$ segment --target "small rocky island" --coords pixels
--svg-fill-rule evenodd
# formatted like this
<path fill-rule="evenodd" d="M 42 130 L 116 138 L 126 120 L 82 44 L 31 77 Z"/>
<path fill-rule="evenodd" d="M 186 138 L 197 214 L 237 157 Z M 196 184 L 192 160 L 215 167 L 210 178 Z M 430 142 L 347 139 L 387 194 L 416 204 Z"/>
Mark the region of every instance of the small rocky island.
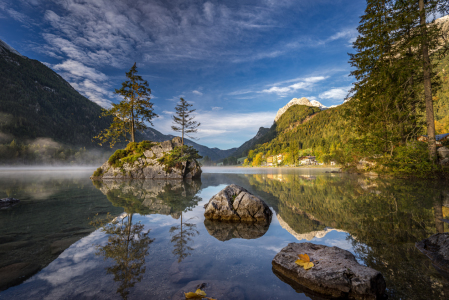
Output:
<path fill-rule="evenodd" d="M 147 141 L 143 141 L 139 143 L 129 143 L 125 149 L 118 150 L 99 168 L 94 173 L 90 178 L 94 180 L 111 179 L 191 179 L 200 178 L 202 171 L 197 159 L 201 158 L 193 147 L 186 146 L 182 146 L 181 138 L 176 137 L 171 140 L 158 143 Z"/>

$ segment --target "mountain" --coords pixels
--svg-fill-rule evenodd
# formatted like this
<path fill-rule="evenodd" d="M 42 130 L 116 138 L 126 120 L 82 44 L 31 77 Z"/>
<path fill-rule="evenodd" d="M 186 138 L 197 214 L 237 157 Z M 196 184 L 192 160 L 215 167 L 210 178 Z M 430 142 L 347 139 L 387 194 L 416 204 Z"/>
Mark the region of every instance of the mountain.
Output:
<path fill-rule="evenodd" d="M 39 138 L 49 138 L 58 143 L 71 147 L 85 147 L 89 148 L 98 147 L 96 143 L 92 142 L 92 137 L 96 135 L 110 124 L 110 119 L 104 118 L 99 118 L 102 108 L 79 93 L 59 75 L 39 61 L 27 58 L 0 39 L 0 84 L 0 144 L 10 142 L 14 139 L 25 143 L 30 143 Z M 208 156 L 213 160 L 220 160 L 230 155 L 236 148 L 225 150 L 203 146 L 187 139 L 186 144 L 194 147 L 203 156 Z M 146 139 L 159 142 L 172 139 L 174 135 L 165 135 L 150 127 L 145 133 L 140 133 L 135 137 L 139 140 Z"/>
<path fill-rule="evenodd" d="M 346 109 L 349 105 L 345 104 L 330 108 L 323 109 L 316 103 L 312 103 L 306 98 L 294 99 L 290 102 L 278 112 L 278 117 L 271 128 L 261 128 L 255 138 L 246 142 L 236 150 L 233 156 L 247 156 L 250 150 L 266 155 L 284 153 L 290 152 L 289 146 L 293 145 L 306 152 L 302 153 L 306 155 L 311 148 L 316 152 L 320 151 L 324 154 L 328 154 L 344 144 L 352 135 L 347 124 Z"/>
<path fill-rule="evenodd" d="M 238 158 L 242 157 L 247 155 L 248 151 L 252 148 L 257 144 L 260 144 L 265 142 L 271 140 L 268 134 L 271 130 L 268 128 L 260 127 L 256 135 L 251 139 L 247 141 L 235 150 L 231 155 Z"/>
<path fill-rule="evenodd" d="M 0 40 L 0 90 L 0 138 L 5 141 L 13 139 L 21 141 L 30 141 L 40 137 L 50 138 L 59 143 L 74 146 L 90 147 L 94 146 L 91 140 L 102 129 L 108 127 L 108 120 L 100 117 L 101 107 L 78 93 L 75 89 L 60 76 L 42 63 L 23 56 L 4 42 Z"/>
<path fill-rule="evenodd" d="M 294 98 L 283 107 L 279 109 L 275 117 L 275 123 L 291 106 L 296 105 L 302 105 L 306 106 L 317 107 L 321 109 L 322 110 L 329 108 L 323 105 L 318 101 L 317 100 L 309 101 L 310 100 L 304 97 L 303 97 L 299 99 L 298 98 Z"/>
<path fill-rule="evenodd" d="M 208 156 L 211 160 L 216 161 L 223 159 L 233 154 L 238 148 L 233 148 L 226 150 L 222 150 L 215 147 L 214 148 L 210 148 L 206 146 L 201 145 L 190 140 L 185 138 L 184 140 L 185 144 L 194 147 L 199 153 L 202 157 Z M 172 135 L 165 135 L 153 128 L 149 128 L 142 133 L 142 139 L 145 139 L 153 141 L 160 142 L 167 140 L 171 140 L 171 139 L 176 136 Z"/>

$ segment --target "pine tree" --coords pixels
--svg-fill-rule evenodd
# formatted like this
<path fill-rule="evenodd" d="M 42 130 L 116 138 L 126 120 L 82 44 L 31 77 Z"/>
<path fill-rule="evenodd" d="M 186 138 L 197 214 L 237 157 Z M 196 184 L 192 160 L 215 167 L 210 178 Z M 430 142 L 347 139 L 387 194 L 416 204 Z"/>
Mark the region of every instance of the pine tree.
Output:
<path fill-rule="evenodd" d="M 122 83 L 121 89 L 116 89 L 115 93 L 125 98 L 118 104 L 112 104 L 111 109 L 105 109 L 102 114 L 103 117 L 112 116 L 113 120 L 109 127 L 95 137 L 101 146 L 105 142 L 109 141 L 111 148 L 119 141 L 122 136 L 128 141 L 135 142 L 135 134 L 137 130 L 141 131 L 148 128 L 146 122 L 153 126 L 152 119 L 158 116 L 153 111 L 153 104 L 150 100 L 151 90 L 148 86 L 148 82 L 143 80 L 141 76 L 137 75 L 137 67 L 135 63 L 126 76 L 129 80 Z"/>
<path fill-rule="evenodd" d="M 190 109 L 193 105 L 188 103 L 187 101 L 182 98 L 181 97 L 179 102 L 175 108 L 177 114 L 172 116 L 173 122 L 175 125 L 170 128 L 176 132 L 182 132 L 182 147 L 181 154 L 184 147 L 184 135 L 185 135 L 193 139 L 196 139 L 188 134 L 196 133 L 201 123 L 194 121 L 195 116 L 191 115 L 197 110 L 195 109 Z"/>

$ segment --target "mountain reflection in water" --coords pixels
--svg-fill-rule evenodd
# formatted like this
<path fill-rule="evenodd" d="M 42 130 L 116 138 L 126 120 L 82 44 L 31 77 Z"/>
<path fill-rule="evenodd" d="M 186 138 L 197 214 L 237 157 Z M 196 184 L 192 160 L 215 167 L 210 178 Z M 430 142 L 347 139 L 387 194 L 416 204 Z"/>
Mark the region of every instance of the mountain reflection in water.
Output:
<path fill-rule="evenodd" d="M 93 182 L 100 196 L 113 207 L 125 212 L 113 222 L 103 226 L 67 249 L 43 270 L 22 284 L 0 293 L 0 298 L 69 298 L 74 295 L 83 298 L 171 299 L 180 295 L 184 286 L 191 282 L 213 280 L 215 285 L 222 282 L 221 292 L 239 291 L 247 299 L 307 299 L 311 296 L 293 284 L 283 282 L 271 271 L 271 261 L 276 253 L 289 243 L 306 241 L 344 248 L 355 254 L 358 261 L 383 273 L 387 283 L 387 292 L 390 299 L 448 299 L 449 284 L 433 267 L 429 259 L 415 248 L 415 243 L 438 232 L 448 232 L 448 224 L 441 220 L 449 218 L 449 192 L 447 186 L 439 182 L 369 178 L 313 171 L 269 169 L 250 170 L 251 174 L 242 169 L 235 169 L 237 173 L 203 173 L 202 181 L 113 181 Z M 263 199 L 276 213 L 271 223 L 266 225 L 214 222 L 204 219 L 204 203 L 228 184 L 237 184 Z M 19 220 L 28 205 L 26 201 L 6 214 Z M 79 189 L 76 195 L 82 195 L 86 190 L 86 181 L 79 180 L 71 185 L 73 190 Z M 46 218 L 51 222 L 59 208 L 47 213 Z M 207 292 L 210 297 L 222 299 L 216 295 L 219 291 Z M 20 222 L 16 222 L 17 231 L 22 230 Z M 28 184 L 19 180 L 24 187 Z"/>

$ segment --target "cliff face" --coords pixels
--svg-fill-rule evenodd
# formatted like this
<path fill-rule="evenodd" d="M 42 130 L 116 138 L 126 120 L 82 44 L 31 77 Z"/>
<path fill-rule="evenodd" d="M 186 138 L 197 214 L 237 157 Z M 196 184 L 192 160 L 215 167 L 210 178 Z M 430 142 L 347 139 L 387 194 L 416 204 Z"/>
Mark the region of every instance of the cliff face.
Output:
<path fill-rule="evenodd" d="M 134 146 L 139 150 L 128 149 L 129 145 L 125 150 L 119 150 L 93 174 L 92 179 L 185 179 L 200 178 L 202 172 L 201 168 L 196 159 L 192 159 L 179 163 L 174 166 L 170 166 L 160 162 L 160 159 L 177 147 L 181 146 L 181 138 L 176 137 L 171 140 L 160 143 L 143 142 Z"/>

